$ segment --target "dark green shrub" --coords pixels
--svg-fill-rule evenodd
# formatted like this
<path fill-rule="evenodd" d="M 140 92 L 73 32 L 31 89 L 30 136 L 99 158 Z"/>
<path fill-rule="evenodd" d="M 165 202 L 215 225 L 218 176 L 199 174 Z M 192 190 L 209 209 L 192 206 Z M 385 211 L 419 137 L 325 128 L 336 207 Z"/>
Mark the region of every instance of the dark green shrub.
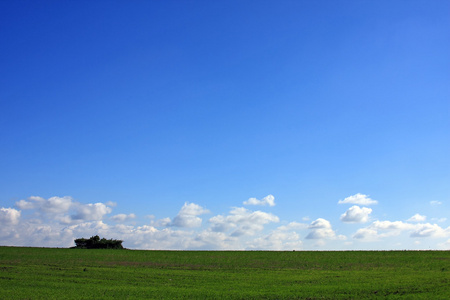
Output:
<path fill-rule="evenodd" d="M 106 239 L 105 238 L 99 239 L 101 238 L 97 235 L 87 239 L 83 238 L 75 239 L 74 241 L 76 245 L 74 248 L 91 249 L 123 249 L 122 242 L 124 241 L 120 240 Z"/>

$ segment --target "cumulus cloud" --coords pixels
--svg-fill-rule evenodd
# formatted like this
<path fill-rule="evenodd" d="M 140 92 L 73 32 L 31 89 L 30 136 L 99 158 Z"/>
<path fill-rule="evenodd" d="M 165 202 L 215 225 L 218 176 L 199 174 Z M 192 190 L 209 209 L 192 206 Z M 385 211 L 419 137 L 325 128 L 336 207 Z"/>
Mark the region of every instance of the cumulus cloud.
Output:
<path fill-rule="evenodd" d="M 10 225 L 14 225 L 18 224 L 20 218 L 21 212 L 15 209 L 11 208 L 0 208 L 0 224 L 3 226 Z"/>
<path fill-rule="evenodd" d="M 128 248 L 139 249 L 148 249 L 157 250 L 166 249 L 170 250 L 181 249 L 190 249 L 194 247 L 193 239 L 194 241 L 193 233 L 189 231 L 177 230 L 170 228 L 158 229 L 150 225 L 136 226 L 117 224 L 113 226 L 107 224 L 101 221 L 93 221 L 91 222 L 85 222 L 70 226 L 65 229 L 65 231 L 69 232 L 74 236 L 91 236 L 95 234 L 116 239 L 120 239 L 124 241 L 124 246 Z"/>
<path fill-rule="evenodd" d="M 303 248 L 303 243 L 299 234 L 297 231 L 302 230 L 306 230 L 309 226 L 305 224 L 297 222 L 290 222 L 289 224 L 280 226 L 263 237 L 259 237 L 248 243 L 247 249 L 260 250 L 299 250 Z"/>
<path fill-rule="evenodd" d="M 211 224 L 211 230 L 215 232 L 224 232 L 232 230 L 231 236 L 238 237 L 244 235 L 252 235 L 259 231 L 263 229 L 264 225 L 273 222 L 279 222 L 279 218 L 272 214 L 260 211 L 251 211 L 244 208 L 235 208 L 230 211 L 230 214 L 226 216 L 220 215 L 212 217 L 209 221 Z"/>
<path fill-rule="evenodd" d="M 354 195 L 348 197 L 343 200 L 339 200 L 338 203 L 341 204 L 348 204 L 367 205 L 371 205 L 376 204 L 379 202 L 378 201 L 370 199 L 368 195 L 358 193 Z"/>
<path fill-rule="evenodd" d="M 86 237 L 97 235 L 125 240 L 124 246 L 139 249 L 193 249 L 201 243 L 195 240 L 194 231 L 175 230 L 170 227 L 175 224 L 189 227 L 199 222 L 196 216 L 209 212 L 198 205 L 186 203 L 172 222 L 167 218 L 156 221 L 151 220 L 151 225 L 140 226 L 120 224 L 112 226 L 106 223 L 105 216 L 112 212 L 112 208 L 103 203 L 82 204 L 73 200 L 69 197 L 54 197 L 47 199 L 40 197 L 30 197 L 30 198 L 16 202 L 16 206 L 22 209 L 31 210 L 32 214 L 28 214 L 26 219 L 20 219 L 20 211 L 15 209 L 8 209 L 4 208 L 0 210 L 0 238 L 3 245 L 30 246 L 65 247 L 73 246 L 73 239 L 80 237 Z M 135 214 L 117 214 L 107 219 L 119 223 L 135 218 Z M 159 225 L 167 228 L 158 229 L 152 225 Z"/>
<path fill-rule="evenodd" d="M 88 204 L 82 204 L 73 200 L 70 196 L 59 197 L 55 196 L 47 199 L 36 196 L 32 196 L 25 200 L 21 200 L 15 203 L 17 207 L 23 210 L 34 210 L 36 214 L 49 219 L 58 221 L 62 224 L 70 224 L 76 222 L 101 220 L 107 214 L 111 213 L 112 209 L 108 206 L 102 203 Z"/>
<path fill-rule="evenodd" d="M 4 208 L 0 209 L 0 238 L 3 245 L 51 247 L 66 247 L 73 246 L 73 240 L 78 237 L 99 234 L 103 232 L 112 234 L 108 230 L 109 226 L 103 222 L 104 216 L 113 210 L 103 203 L 87 204 L 82 204 L 73 200 L 71 197 L 52 197 L 47 199 L 36 196 L 31 197 L 16 202 L 16 207 L 22 210 L 29 210 L 32 214 L 25 214 L 21 218 L 21 211 L 10 208 L 6 209 Z"/>
<path fill-rule="evenodd" d="M 230 217 L 228 216 L 218 215 L 209 219 L 209 221 L 212 225 L 211 226 L 211 230 L 214 232 L 225 232 L 237 226 L 234 222 L 232 222 Z"/>
<path fill-rule="evenodd" d="M 115 222 L 125 222 L 136 218 L 136 215 L 132 213 L 130 214 L 118 214 L 111 217 L 110 219 L 114 221 Z"/>
<path fill-rule="evenodd" d="M 353 238 L 362 240 L 371 241 L 375 241 L 379 239 L 380 237 L 377 230 L 369 227 L 368 228 L 364 228 L 358 229 L 356 233 L 353 236 Z"/>
<path fill-rule="evenodd" d="M 437 201 L 433 200 L 435 201 L 430 201 L 430 204 L 434 206 L 440 205 L 443 203 L 439 201 Z"/>
<path fill-rule="evenodd" d="M 441 228 L 438 224 L 423 223 L 413 224 L 400 221 L 375 221 L 368 227 L 359 229 L 353 236 L 354 238 L 359 239 L 372 241 L 377 240 L 388 237 L 397 236 L 405 232 L 410 232 L 410 237 L 417 238 L 423 238 L 427 237 L 438 238 L 446 237 L 450 236 L 450 227 L 446 229 Z"/>
<path fill-rule="evenodd" d="M 247 248 L 253 250 L 298 250 L 302 249 L 303 245 L 299 234 L 294 231 L 290 232 L 285 232 L 287 231 L 277 229 L 265 236 L 257 238 L 249 243 Z"/>
<path fill-rule="evenodd" d="M 414 228 L 414 225 L 400 221 L 380 221 L 376 220 L 378 221 L 373 222 L 372 227 L 378 230 L 388 230 L 398 232 Z"/>
<path fill-rule="evenodd" d="M 158 229 L 152 226 L 146 225 L 142 226 L 126 228 L 123 228 L 124 232 L 122 235 L 129 246 L 135 249 L 152 249 L 156 250 L 163 249 L 171 250 L 182 249 L 194 249 L 196 246 L 194 233 L 192 231 L 178 230 L 171 228 Z M 113 231 L 117 230 L 116 228 L 112 228 Z"/>
<path fill-rule="evenodd" d="M 112 207 L 116 207 L 117 205 L 117 203 L 115 202 L 109 201 L 105 203 L 107 206 Z"/>
<path fill-rule="evenodd" d="M 320 240 L 331 239 L 345 239 L 345 237 L 341 235 L 337 236 L 331 225 L 329 221 L 322 218 L 318 218 L 309 225 L 308 229 L 310 229 L 310 233 L 306 236 L 306 239 L 316 239 Z"/>
<path fill-rule="evenodd" d="M 241 250 L 244 248 L 241 244 L 239 239 L 231 236 L 223 232 L 216 232 L 209 230 L 204 230 L 197 235 L 194 240 L 194 244 L 192 245 L 194 249 L 200 249 L 223 250 Z"/>
<path fill-rule="evenodd" d="M 431 220 L 435 222 L 442 223 L 447 221 L 447 218 L 443 217 L 445 218 L 432 218 Z"/>
<path fill-rule="evenodd" d="M 170 224 L 171 226 L 180 227 L 200 227 L 202 223 L 202 219 L 197 216 L 204 214 L 209 213 L 209 211 L 196 204 L 186 202 L 177 215 Z"/>
<path fill-rule="evenodd" d="M 436 224 L 433 224 L 428 223 L 424 224 L 418 224 L 414 227 L 414 231 L 411 233 L 411 237 L 429 237 L 438 238 L 449 237 L 450 235 L 450 227 L 446 229 L 441 228 L 441 227 Z"/>
<path fill-rule="evenodd" d="M 420 215 L 421 214 L 416 214 L 407 220 L 410 222 L 424 222 L 426 220 L 426 216 Z"/>
<path fill-rule="evenodd" d="M 291 230 L 303 230 L 308 228 L 309 227 L 307 224 L 296 222 L 291 222 L 287 225 L 280 226 L 276 229 L 284 231 Z"/>
<path fill-rule="evenodd" d="M 360 207 L 356 205 L 354 205 L 345 212 L 345 213 L 341 215 L 340 219 L 342 222 L 351 223 L 364 223 L 368 222 L 372 209 L 364 207 Z"/>
<path fill-rule="evenodd" d="M 126 222 L 137 218 L 134 214 L 115 214 L 111 216 L 113 203 L 96 203 L 82 204 L 69 197 L 52 197 L 47 199 L 36 196 L 16 202 L 16 208 L 0 208 L 0 240 L 3 245 L 61 247 L 73 246 L 75 238 L 99 235 L 104 237 L 124 240 L 124 247 L 136 249 L 158 249 L 239 250 L 249 249 L 284 250 L 301 249 L 312 246 L 323 246 L 335 248 L 348 247 L 349 243 L 341 242 L 347 237 L 337 234 L 327 219 L 319 218 L 309 224 L 293 221 L 274 228 L 270 225 L 281 221 L 278 216 L 258 210 L 254 211 L 243 207 L 234 207 L 226 214 L 219 214 L 210 218 L 208 223 L 202 225 L 201 215 L 210 212 L 196 203 L 185 203 L 173 220 L 169 218 L 158 219 L 151 215 L 149 224 L 141 225 Z M 374 221 L 366 227 L 357 230 L 353 238 L 363 241 L 376 241 L 405 234 L 416 242 L 420 239 L 448 239 L 450 235 L 450 227 L 446 228 L 435 224 L 425 223 L 425 216 L 417 214 L 406 221 Z M 368 222 L 373 209 L 354 204 L 340 217 L 343 222 L 359 223 Z M 374 204 L 373 200 L 364 195 L 358 194 L 340 201 L 341 203 L 362 202 Z M 275 202 L 269 196 L 256 201 L 250 200 L 245 202 L 250 205 L 270 205 Z M 395 245 L 386 244 L 386 250 Z M 440 221 L 445 223 L 445 218 Z"/>
<path fill-rule="evenodd" d="M 71 207 L 73 203 L 72 198 L 67 196 L 61 197 L 52 197 L 48 199 L 45 199 L 41 197 L 36 196 L 32 196 L 25 200 L 21 200 L 16 202 L 16 206 L 23 210 L 32 209 L 36 209 L 42 212 L 49 214 L 60 214 L 68 212 Z"/>
<path fill-rule="evenodd" d="M 154 216 L 150 217 L 150 224 L 141 226 L 122 224 L 137 217 L 133 214 L 116 214 L 108 218 L 105 217 L 112 212 L 112 206 L 116 203 L 95 203 L 83 204 L 75 201 L 70 197 L 53 197 L 46 199 L 41 197 L 33 196 L 15 203 L 18 209 L 4 208 L 0 210 L 0 237 L 4 245 L 30 246 L 71 247 L 75 238 L 96 235 L 125 240 L 124 246 L 137 249 L 261 249 L 266 245 L 268 249 L 295 249 L 300 248 L 301 242 L 295 230 L 305 229 L 307 225 L 295 222 L 280 227 L 268 234 L 261 236 L 265 226 L 270 223 L 279 222 L 279 218 L 272 214 L 260 211 L 252 211 L 245 208 L 233 208 L 228 215 L 218 215 L 211 218 L 207 228 L 199 230 L 190 228 L 198 228 L 202 223 L 200 216 L 210 211 L 194 203 L 185 203 L 173 220 L 166 218 L 155 220 Z M 19 209 L 30 210 L 32 214 L 26 214 L 27 218 L 22 221 Z M 260 203 L 273 203 L 272 197 L 267 197 Z M 112 225 L 106 222 L 111 221 Z"/>
<path fill-rule="evenodd" d="M 439 243 L 438 246 L 440 249 L 449 250 L 450 248 L 450 239 L 448 239 L 448 240 L 442 243 Z"/>
<path fill-rule="evenodd" d="M 166 227 L 171 225 L 171 219 L 167 217 L 167 218 L 160 219 L 155 221 L 153 219 L 150 224 L 153 226 L 158 227 Z"/>
<path fill-rule="evenodd" d="M 250 198 L 246 201 L 243 202 L 244 205 L 256 205 L 267 206 L 265 205 L 271 206 L 275 206 L 274 196 L 273 195 L 269 195 L 260 200 L 259 200 L 255 198 Z"/>
<path fill-rule="evenodd" d="M 87 232 L 96 232 L 103 233 L 107 231 L 110 227 L 110 226 L 102 221 L 92 221 L 90 222 L 84 222 L 77 224 L 69 226 L 65 230 L 73 232 L 82 233 L 80 234 Z"/>
<path fill-rule="evenodd" d="M 93 221 L 98 221 L 103 219 L 103 216 L 112 212 L 111 208 L 102 203 L 97 203 L 93 204 L 89 204 L 83 205 L 81 204 L 77 204 L 75 209 L 76 211 L 75 215 L 72 216 L 73 221 L 74 220 Z"/>
<path fill-rule="evenodd" d="M 16 206 L 20 209 L 25 210 L 30 209 L 34 209 L 36 207 L 35 203 L 31 201 L 21 200 L 17 202 L 16 201 Z M 30 196 L 29 200 L 31 198 Z"/>
<path fill-rule="evenodd" d="M 210 222 L 211 226 L 197 235 L 195 239 L 197 249 L 217 249 L 240 250 L 285 250 L 302 249 L 302 242 L 300 236 L 295 230 L 302 230 L 308 227 L 306 224 L 292 222 L 287 225 L 280 226 L 267 234 L 260 236 L 256 234 L 262 232 L 264 225 L 273 222 L 278 222 L 278 217 L 268 214 L 259 212 L 254 212 L 241 208 L 234 208 L 227 217 L 221 215 L 210 218 Z M 259 225 L 249 225 L 255 222 Z M 217 226 L 219 222 L 220 226 Z"/>
<path fill-rule="evenodd" d="M 353 236 L 353 238 L 362 240 L 371 241 L 376 241 L 382 238 L 397 236 L 401 234 L 404 230 L 411 229 L 410 225 L 399 221 L 393 222 L 387 221 L 379 222 L 381 221 L 376 221 L 369 226 L 369 227 L 358 229 L 356 233 Z"/>

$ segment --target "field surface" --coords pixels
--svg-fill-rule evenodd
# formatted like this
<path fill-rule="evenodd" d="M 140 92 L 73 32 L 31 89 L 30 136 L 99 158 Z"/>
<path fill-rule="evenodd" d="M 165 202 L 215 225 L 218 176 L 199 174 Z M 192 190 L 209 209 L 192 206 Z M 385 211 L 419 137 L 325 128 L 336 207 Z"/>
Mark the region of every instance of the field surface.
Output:
<path fill-rule="evenodd" d="M 450 251 L 398 251 L 374 252 L 370 251 L 326 252 L 212 251 L 148 251 L 126 250 L 99 250 L 5 247 L 0 247 L 0 299 L 208 299 L 359 299 L 363 298 L 450 299 Z"/>

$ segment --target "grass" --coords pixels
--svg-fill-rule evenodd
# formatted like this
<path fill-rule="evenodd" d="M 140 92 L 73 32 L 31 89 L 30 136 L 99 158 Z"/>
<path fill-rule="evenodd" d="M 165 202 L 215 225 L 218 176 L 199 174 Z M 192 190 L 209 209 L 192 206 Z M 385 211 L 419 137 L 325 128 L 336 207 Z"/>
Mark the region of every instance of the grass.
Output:
<path fill-rule="evenodd" d="M 360 299 L 364 298 L 413 299 L 450 299 L 450 251 L 354 251 L 330 252 L 214 251 L 169 251 L 99 250 L 0 247 L 0 299 L 144 299 Z"/>

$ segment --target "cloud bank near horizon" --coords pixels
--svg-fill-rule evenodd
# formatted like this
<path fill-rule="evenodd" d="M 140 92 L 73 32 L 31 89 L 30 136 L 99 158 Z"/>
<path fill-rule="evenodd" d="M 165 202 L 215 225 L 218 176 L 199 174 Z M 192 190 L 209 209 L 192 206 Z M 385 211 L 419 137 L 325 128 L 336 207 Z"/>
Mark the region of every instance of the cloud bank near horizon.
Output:
<path fill-rule="evenodd" d="M 346 210 L 335 224 L 324 218 L 318 218 L 308 223 L 284 220 L 270 212 L 259 210 L 251 210 L 244 207 L 232 207 L 227 214 L 212 214 L 210 210 L 194 203 L 185 203 L 173 218 L 156 219 L 152 216 L 146 224 L 136 224 L 137 214 L 112 214 L 115 203 L 93 203 L 83 204 L 68 196 L 45 198 L 34 196 L 15 202 L 15 208 L 0 208 L 0 238 L 3 246 L 71 247 L 75 238 L 99 235 L 109 238 L 122 239 L 125 247 L 134 249 L 201 250 L 278 250 L 325 249 L 348 250 L 361 248 L 362 243 L 366 243 L 368 248 L 389 250 L 401 246 L 393 242 L 401 237 L 407 240 L 413 240 L 418 249 L 424 240 L 435 249 L 450 249 L 450 227 L 444 228 L 435 223 L 425 223 L 427 217 L 418 213 L 403 221 L 378 220 L 371 217 L 373 209 L 358 205 L 370 205 L 379 203 L 363 194 L 356 194 L 338 202 L 338 204 L 356 204 Z M 275 203 L 275 196 L 269 195 L 260 200 L 251 197 L 242 204 L 273 207 Z M 343 234 L 340 225 L 353 226 L 353 233 Z M 387 241 L 392 242 L 391 246 L 385 246 Z M 446 223 L 446 218 L 437 220 Z M 361 227 L 365 222 L 370 225 Z M 306 221 L 305 217 L 298 218 Z"/>

